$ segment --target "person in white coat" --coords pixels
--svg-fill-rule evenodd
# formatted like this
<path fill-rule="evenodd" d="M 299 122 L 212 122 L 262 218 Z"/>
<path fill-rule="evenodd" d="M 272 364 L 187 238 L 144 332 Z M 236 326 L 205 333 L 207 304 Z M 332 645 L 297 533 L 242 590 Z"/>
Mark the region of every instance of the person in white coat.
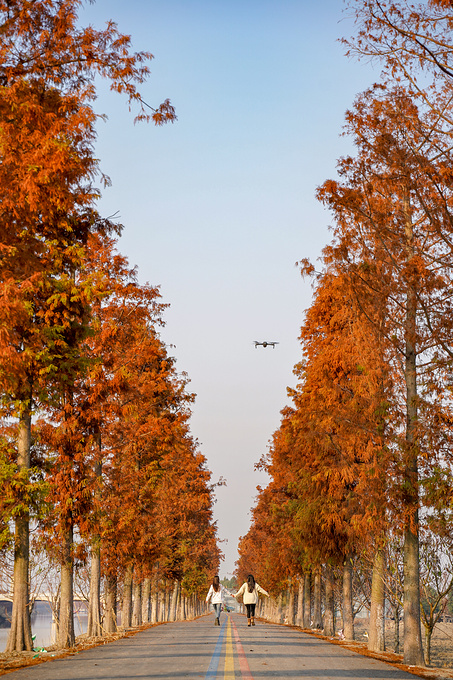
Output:
<path fill-rule="evenodd" d="M 259 597 L 259 593 L 269 597 L 269 594 L 259 584 L 255 582 L 253 575 L 249 575 L 246 582 L 241 587 L 236 594 L 232 594 L 235 598 L 241 594 L 243 597 L 243 602 L 246 606 L 247 614 L 248 626 L 255 626 L 255 610 Z"/>
<path fill-rule="evenodd" d="M 206 604 L 210 601 L 214 608 L 215 614 L 215 625 L 220 625 L 220 614 L 223 602 L 224 602 L 224 594 L 229 592 L 220 582 L 219 576 L 217 574 L 213 580 L 207 595 L 206 598 Z"/>

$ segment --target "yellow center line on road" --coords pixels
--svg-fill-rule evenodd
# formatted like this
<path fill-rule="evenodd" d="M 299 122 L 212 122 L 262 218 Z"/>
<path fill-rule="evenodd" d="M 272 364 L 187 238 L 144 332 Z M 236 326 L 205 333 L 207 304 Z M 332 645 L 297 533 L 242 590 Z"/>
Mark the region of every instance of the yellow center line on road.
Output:
<path fill-rule="evenodd" d="M 228 615 L 228 624 L 226 636 L 226 648 L 225 655 L 224 676 L 224 680 L 235 680 L 234 663 L 234 656 L 232 636 L 232 632 L 231 619 Z"/>

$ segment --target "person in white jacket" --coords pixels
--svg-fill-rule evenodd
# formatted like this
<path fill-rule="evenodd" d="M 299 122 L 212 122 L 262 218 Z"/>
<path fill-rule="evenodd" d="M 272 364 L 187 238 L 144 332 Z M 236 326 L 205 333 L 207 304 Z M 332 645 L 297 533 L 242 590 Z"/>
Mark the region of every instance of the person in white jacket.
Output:
<path fill-rule="evenodd" d="M 269 597 L 269 593 L 256 583 L 253 575 L 249 575 L 246 582 L 241 587 L 236 594 L 232 594 L 235 598 L 241 594 L 243 597 L 243 602 L 246 606 L 247 614 L 248 626 L 255 626 L 255 610 L 259 597 L 259 593 Z"/>
<path fill-rule="evenodd" d="M 206 604 L 210 601 L 214 608 L 215 614 L 215 625 L 220 625 L 220 614 L 222 605 L 224 601 L 224 593 L 230 593 L 220 582 L 219 576 L 217 574 L 213 580 L 206 597 Z"/>

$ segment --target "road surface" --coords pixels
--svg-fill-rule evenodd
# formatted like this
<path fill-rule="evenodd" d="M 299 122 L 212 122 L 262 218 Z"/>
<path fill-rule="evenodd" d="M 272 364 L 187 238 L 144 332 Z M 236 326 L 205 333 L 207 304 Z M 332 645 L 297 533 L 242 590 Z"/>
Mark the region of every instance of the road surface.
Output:
<path fill-rule="evenodd" d="M 397 680 L 414 680 L 414 676 L 379 661 L 362 656 L 339 646 L 287 627 L 258 621 L 255 627 L 247 627 L 246 617 L 236 614 L 224 614 L 219 627 L 214 626 L 214 616 L 203 616 L 195 621 L 170 623 L 150 628 L 131 637 L 84 651 L 69 657 L 18 670 L 8 674 L 8 680 L 178 680 L 183 678 L 209 680 L 288 680 L 299 678 L 306 680 L 352 680 L 356 679 Z"/>

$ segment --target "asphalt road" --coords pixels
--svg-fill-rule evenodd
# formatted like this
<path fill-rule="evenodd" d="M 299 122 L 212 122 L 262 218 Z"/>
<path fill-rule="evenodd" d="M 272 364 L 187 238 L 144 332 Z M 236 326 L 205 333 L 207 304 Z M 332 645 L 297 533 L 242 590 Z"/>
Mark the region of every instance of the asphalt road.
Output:
<path fill-rule="evenodd" d="M 237 614 L 223 614 L 220 627 L 214 626 L 214 616 L 205 616 L 195 621 L 170 623 L 154 627 L 128 638 L 81 652 L 75 655 L 12 672 L 7 676 L 13 680 L 176 680 L 183 678 L 210 680 L 289 680 L 299 678 L 306 680 L 342 680 L 365 679 L 388 680 L 414 680 L 414 676 L 379 661 L 362 656 L 339 646 L 286 627 L 260 622 L 249 628 L 245 617 Z"/>

